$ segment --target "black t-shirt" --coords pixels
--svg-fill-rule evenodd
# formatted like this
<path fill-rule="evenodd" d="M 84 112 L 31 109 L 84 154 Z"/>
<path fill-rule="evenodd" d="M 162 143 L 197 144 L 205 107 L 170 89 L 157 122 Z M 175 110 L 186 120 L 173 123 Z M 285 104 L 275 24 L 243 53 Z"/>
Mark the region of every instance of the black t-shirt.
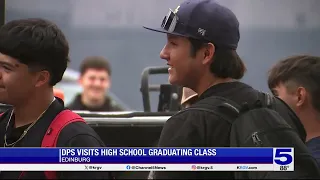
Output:
<path fill-rule="evenodd" d="M 92 128 L 88 125 L 82 122 L 75 122 L 66 126 L 60 133 L 57 143 L 57 147 L 104 147 L 104 144 L 100 138 Z M 52 121 L 61 111 L 65 109 L 62 101 L 57 98 L 39 120 L 33 126 L 28 132 L 22 140 L 15 144 L 15 147 L 41 147 L 42 140 L 46 132 Z M 67 171 L 63 172 L 57 172 L 57 179 L 107 179 L 110 177 L 109 172 L 92 172 L 88 171 L 84 172 Z M 23 127 L 14 128 L 14 117 L 13 115 L 6 133 L 7 137 L 7 144 L 17 141 L 24 131 L 29 125 L 21 126 Z M 12 108 L 3 114 L 0 119 L 0 146 L 4 148 L 4 141 L 5 129 L 9 119 Z M 45 179 L 44 172 L 26 172 L 22 179 Z M 20 176 L 21 172 L 0 172 L 0 179 L 16 179 Z"/>

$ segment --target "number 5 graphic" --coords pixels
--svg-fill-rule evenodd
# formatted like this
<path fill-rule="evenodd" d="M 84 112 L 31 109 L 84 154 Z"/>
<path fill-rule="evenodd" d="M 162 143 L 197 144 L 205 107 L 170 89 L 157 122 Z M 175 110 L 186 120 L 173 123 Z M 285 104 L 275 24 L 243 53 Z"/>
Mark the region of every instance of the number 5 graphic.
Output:
<path fill-rule="evenodd" d="M 287 165 L 291 163 L 293 159 L 290 153 L 293 151 L 290 149 L 276 149 L 274 160 L 274 162 L 278 164 L 279 165 Z M 282 159 L 285 158 L 285 160 Z"/>

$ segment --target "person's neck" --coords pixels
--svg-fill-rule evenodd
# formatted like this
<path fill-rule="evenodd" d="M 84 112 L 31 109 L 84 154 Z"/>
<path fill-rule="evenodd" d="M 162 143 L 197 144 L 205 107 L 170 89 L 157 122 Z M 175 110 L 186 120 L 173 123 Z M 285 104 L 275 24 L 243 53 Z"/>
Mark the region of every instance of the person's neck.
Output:
<path fill-rule="evenodd" d="M 34 96 L 31 96 L 29 99 L 25 100 L 23 104 L 17 105 L 14 106 L 15 127 L 20 127 L 31 123 L 38 120 L 39 116 L 47 110 L 53 101 L 54 97 L 53 92 L 48 91 L 50 92 L 39 94 L 41 93 L 34 93 Z"/>
<path fill-rule="evenodd" d="M 210 74 L 211 75 L 204 76 L 199 80 L 197 86 L 192 89 L 196 92 L 197 92 L 198 96 L 201 96 L 206 90 L 215 85 L 222 83 L 232 82 L 234 80 L 231 78 L 218 78 Z"/>
<path fill-rule="evenodd" d="M 306 142 L 316 137 L 318 137 L 320 136 L 320 132 L 319 128 L 320 124 L 320 115 L 317 111 L 313 110 L 309 109 L 311 110 L 304 111 L 304 112 L 300 114 L 300 120 L 301 120 L 303 124 L 307 134 L 306 141 Z"/>
<path fill-rule="evenodd" d="M 84 94 L 82 94 L 81 97 L 81 102 L 86 106 L 90 108 L 95 108 L 103 106 L 103 105 L 105 102 L 105 97 L 104 97 L 97 99 L 92 99 L 87 96 Z"/>

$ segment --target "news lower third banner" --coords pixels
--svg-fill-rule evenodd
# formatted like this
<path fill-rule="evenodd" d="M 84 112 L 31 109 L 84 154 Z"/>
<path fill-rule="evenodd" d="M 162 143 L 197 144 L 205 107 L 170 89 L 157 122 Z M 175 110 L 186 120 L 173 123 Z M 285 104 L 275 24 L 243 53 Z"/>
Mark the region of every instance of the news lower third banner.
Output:
<path fill-rule="evenodd" d="M 294 148 L 0 148 L 0 171 L 58 171 L 294 171 Z"/>

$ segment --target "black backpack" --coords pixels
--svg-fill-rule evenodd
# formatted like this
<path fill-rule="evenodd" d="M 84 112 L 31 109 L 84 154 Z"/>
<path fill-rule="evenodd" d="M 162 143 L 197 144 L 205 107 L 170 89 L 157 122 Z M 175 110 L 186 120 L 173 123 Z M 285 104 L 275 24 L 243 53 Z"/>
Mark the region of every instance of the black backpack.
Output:
<path fill-rule="evenodd" d="M 286 121 L 282 118 L 278 112 L 274 110 L 274 106 L 278 103 L 284 103 L 279 99 L 266 93 L 259 92 L 257 99 L 254 103 L 249 104 L 245 103 L 240 105 L 230 100 L 220 97 L 213 96 L 201 100 L 186 110 L 196 109 L 213 113 L 232 124 L 230 135 L 230 147 L 294 147 L 294 171 L 289 172 L 275 171 L 269 172 L 247 171 L 238 171 L 234 172 L 235 179 L 305 179 L 314 178 L 319 179 L 320 173 L 316 160 L 313 158 L 305 144 L 303 138 L 300 137 L 296 129 L 295 129 Z M 287 166 L 283 166 L 281 170 L 285 171 Z M 295 118 L 299 121 L 298 117 L 292 112 Z M 285 109 L 292 111 L 289 107 Z"/>

